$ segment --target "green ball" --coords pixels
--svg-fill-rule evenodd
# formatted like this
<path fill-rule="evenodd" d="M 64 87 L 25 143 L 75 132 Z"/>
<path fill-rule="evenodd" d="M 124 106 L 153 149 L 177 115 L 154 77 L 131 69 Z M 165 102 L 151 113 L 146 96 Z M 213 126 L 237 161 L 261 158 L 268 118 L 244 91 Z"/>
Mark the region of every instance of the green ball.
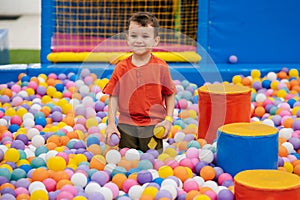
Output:
<path fill-rule="evenodd" d="M 42 154 L 45 153 L 47 153 L 49 151 L 47 147 L 45 146 L 40 146 L 36 148 L 35 152 L 35 156 L 37 157 Z"/>
<path fill-rule="evenodd" d="M 46 162 L 44 161 L 45 160 L 39 157 L 36 157 L 32 159 L 31 164 L 30 164 L 32 168 L 36 168 L 45 167 L 46 166 Z"/>
<path fill-rule="evenodd" d="M 11 179 L 11 175 L 10 171 L 6 168 L 0 168 L 0 176 L 4 176 L 5 177 L 9 180 Z"/>
<path fill-rule="evenodd" d="M 16 180 L 16 181 L 22 178 L 26 178 L 26 173 L 23 169 L 17 168 L 15 169 L 14 169 L 12 173 L 11 180 Z"/>

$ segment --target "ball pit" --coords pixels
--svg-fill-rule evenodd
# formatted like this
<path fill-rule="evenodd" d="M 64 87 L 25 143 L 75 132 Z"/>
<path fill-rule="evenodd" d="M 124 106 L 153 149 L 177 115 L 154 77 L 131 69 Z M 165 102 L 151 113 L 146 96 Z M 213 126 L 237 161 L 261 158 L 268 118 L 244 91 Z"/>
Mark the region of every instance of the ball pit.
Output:
<path fill-rule="evenodd" d="M 154 150 L 149 150 L 144 153 L 138 150 L 125 148 L 117 149 L 117 142 L 110 146 L 104 143 L 104 136 L 107 120 L 107 109 L 108 97 L 101 92 L 108 79 L 100 79 L 87 69 L 83 69 L 80 77 L 73 73 L 65 74 L 41 74 L 36 77 L 23 73 L 18 76 L 18 81 L 14 83 L 2 84 L 0 90 L 0 190 L 2 199 L 72 199 L 76 200 L 99 199 L 205 199 L 234 200 L 233 177 L 216 164 L 216 142 L 209 143 L 204 139 L 196 138 L 198 122 L 198 101 L 197 86 L 187 81 L 173 80 L 177 90 L 173 124 L 170 135 L 164 142 L 164 148 L 161 154 Z M 263 76 L 259 70 L 253 70 L 249 76 L 241 75 L 235 75 L 232 79 L 232 84 L 243 85 L 251 88 L 251 122 L 256 123 L 262 123 L 277 128 L 279 137 L 278 148 L 278 170 L 294 174 L 300 176 L 300 102 L 299 98 L 300 86 L 298 69 L 283 69 L 278 72 L 270 72 Z"/>

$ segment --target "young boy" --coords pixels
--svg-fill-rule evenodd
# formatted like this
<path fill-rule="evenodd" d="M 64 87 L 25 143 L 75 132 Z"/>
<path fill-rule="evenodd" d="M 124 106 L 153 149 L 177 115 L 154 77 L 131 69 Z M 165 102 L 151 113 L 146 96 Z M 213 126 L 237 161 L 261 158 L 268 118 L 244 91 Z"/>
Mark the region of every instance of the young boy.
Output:
<path fill-rule="evenodd" d="M 158 45 L 160 39 L 158 35 L 159 24 L 156 17 L 147 12 L 140 12 L 135 14 L 129 19 L 127 39 L 127 42 L 132 51 L 132 55 L 117 64 L 113 73 L 108 83 L 103 90 L 103 92 L 110 95 L 108 106 L 108 125 L 106 129 L 106 142 L 110 143 L 110 136 L 115 132 L 120 138 L 119 149 L 124 147 L 133 148 L 146 152 L 149 148 L 154 148 L 162 153 L 163 143 L 161 140 L 168 137 L 172 124 L 172 119 L 174 107 L 174 95 L 176 90 L 171 77 L 168 66 L 164 61 L 152 55 L 152 48 Z M 153 128 L 163 126 L 165 131 L 162 139 L 153 137 Z M 117 127 L 115 120 L 117 111 L 120 113 Z M 154 147 L 148 144 L 154 142 Z"/>

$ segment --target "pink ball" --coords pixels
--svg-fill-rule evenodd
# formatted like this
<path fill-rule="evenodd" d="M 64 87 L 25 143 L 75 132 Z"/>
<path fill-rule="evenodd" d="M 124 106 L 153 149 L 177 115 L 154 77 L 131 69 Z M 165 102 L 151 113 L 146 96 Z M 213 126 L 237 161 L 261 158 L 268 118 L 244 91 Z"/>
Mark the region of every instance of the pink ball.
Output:
<path fill-rule="evenodd" d="M 57 75 L 54 73 L 50 73 L 48 76 L 48 78 L 57 79 Z"/>
<path fill-rule="evenodd" d="M 138 185 L 138 182 L 134 179 L 129 179 L 125 180 L 122 187 L 124 192 L 127 193 L 128 193 L 129 189 L 133 186 L 136 185 Z"/>
<path fill-rule="evenodd" d="M 15 189 L 16 196 L 20 195 L 21 194 L 29 194 L 29 192 L 26 188 L 22 187 L 19 187 Z"/>
<path fill-rule="evenodd" d="M 232 55 L 230 56 L 229 57 L 229 62 L 232 63 L 237 63 L 238 61 L 238 60 L 237 56 L 233 55 Z"/>
<path fill-rule="evenodd" d="M 95 134 L 100 132 L 100 129 L 98 127 L 94 126 L 90 127 L 88 130 L 88 134 Z"/>
<path fill-rule="evenodd" d="M 21 91 L 21 87 L 18 85 L 16 84 L 12 86 L 11 89 L 13 92 L 17 93 Z"/>
<path fill-rule="evenodd" d="M 61 191 L 58 195 L 56 199 L 56 200 L 60 200 L 73 199 L 74 195 L 71 195 L 73 194 L 67 191 Z"/>
<path fill-rule="evenodd" d="M 199 186 L 197 182 L 193 180 L 188 180 L 183 183 L 183 187 L 184 191 L 188 192 L 194 190 L 198 191 L 199 190 Z"/>
<path fill-rule="evenodd" d="M 194 158 L 198 158 L 199 156 L 199 150 L 197 148 L 193 147 L 189 148 L 188 148 L 186 152 L 186 157 L 190 159 Z"/>
<path fill-rule="evenodd" d="M 37 89 L 38 85 L 35 81 L 31 81 L 29 82 L 27 87 L 30 88 L 34 89 L 35 91 Z"/>
<path fill-rule="evenodd" d="M 180 166 L 184 166 L 189 168 L 193 170 L 194 168 L 194 166 L 192 162 L 189 158 L 184 158 L 180 160 L 179 164 Z"/>
<path fill-rule="evenodd" d="M 56 184 L 57 184 L 55 180 L 51 178 L 47 178 L 42 181 L 45 186 L 47 191 L 49 192 L 57 190 L 56 189 Z"/>
<path fill-rule="evenodd" d="M 167 161 L 166 160 L 165 165 L 169 166 L 173 169 L 178 166 L 179 166 L 178 160 L 177 162 L 175 159 L 172 159 Z"/>
<path fill-rule="evenodd" d="M 75 85 L 76 84 L 72 81 L 68 81 L 66 84 L 66 88 L 74 87 Z"/>
<path fill-rule="evenodd" d="M 71 193 L 74 197 L 77 193 L 77 192 L 76 188 L 72 185 L 66 184 L 68 185 L 64 185 L 60 190 L 61 192 L 65 191 Z"/>
<path fill-rule="evenodd" d="M 180 99 L 177 104 L 177 107 L 180 109 L 187 109 L 188 105 L 188 101 L 185 99 Z"/>
<path fill-rule="evenodd" d="M 120 151 L 120 153 L 122 157 L 125 156 L 126 152 L 130 149 L 126 147 L 124 149 L 123 147 Z"/>
<path fill-rule="evenodd" d="M 22 104 L 23 100 L 23 98 L 19 96 L 14 96 L 16 97 L 13 97 L 12 101 L 12 105 L 15 106 L 20 106 Z"/>
<path fill-rule="evenodd" d="M 218 184 L 221 185 L 222 185 L 223 182 L 227 180 L 231 180 L 232 182 L 233 178 L 229 173 L 223 173 L 219 175 L 218 180 Z"/>
<path fill-rule="evenodd" d="M 217 200 L 217 195 L 214 191 L 210 190 L 207 191 L 203 193 L 208 196 L 211 200 Z"/>
<path fill-rule="evenodd" d="M 68 98 L 72 98 L 72 93 L 70 91 L 66 91 L 63 93 L 63 97 Z"/>
<path fill-rule="evenodd" d="M 112 182 L 108 182 L 110 183 L 106 183 L 103 187 L 107 187 L 108 188 L 112 191 L 114 200 L 119 194 L 119 190 L 118 186 L 114 183 Z"/>
<path fill-rule="evenodd" d="M 157 170 L 161 167 L 165 165 L 165 163 L 163 161 L 156 159 L 153 166 L 154 169 Z"/>
<path fill-rule="evenodd" d="M 11 125 L 12 124 L 16 124 L 20 126 L 21 125 L 23 121 L 21 117 L 16 115 L 17 116 L 12 116 L 10 120 Z"/>

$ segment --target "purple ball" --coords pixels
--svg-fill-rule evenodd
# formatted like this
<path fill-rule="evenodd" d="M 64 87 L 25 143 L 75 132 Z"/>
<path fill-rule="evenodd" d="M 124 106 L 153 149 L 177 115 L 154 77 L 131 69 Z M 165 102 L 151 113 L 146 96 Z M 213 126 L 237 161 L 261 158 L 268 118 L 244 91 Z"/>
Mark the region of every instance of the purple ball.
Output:
<path fill-rule="evenodd" d="M 208 165 L 208 163 L 204 161 L 202 161 L 198 162 L 195 166 L 195 171 L 198 175 L 203 167 Z"/>
<path fill-rule="evenodd" d="M 252 87 L 257 90 L 261 89 L 262 87 L 262 86 L 261 82 L 257 81 L 253 82 L 253 83 Z"/>
<path fill-rule="evenodd" d="M 10 99 L 7 95 L 4 95 L 0 97 L 0 102 L 3 103 L 7 103 L 11 100 Z"/>
<path fill-rule="evenodd" d="M 182 193 L 184 194 L 181 194 L 177 196 L 177 200 L 185 200 L 186 198 L 186 193 Z"/>
<path fill-rule="evenodd" d="M 148 153 L 149 153 L 153 155 L 155 159 L 159 156 L 159 152 L 157 150 L 153 149 L 150 149 L 145 152 Z"/>
<path fill-rule="evenodd" d="M 300 120 L 295 120 L 292 126 L 292 127 L 294 131 L 299 130 L 300 130 Z"/>
<path fill-rule="evenodd" d="M 119 145 L 120 139 L 116 133 L 113 133 L 110 138 L 110 144 L 108 145 L 112 146 L 116 146 L 118 143 Z"/>
<path fill-rule="evenodd" d="M 16 196 L 16 194 L 14 190 L 12 188 L 6 187 L 7 188 L 3 188 L 0 192 L 2 195 L 5 194 L 10 194 L 14 196 Z"/>
<path fill-rule="evenodd" d="M 5 184 L 3 183 L 7 183 L 10 181 L 4 176 L 0 176 L 0 185 Z"/>
<path fill-rule="evenodd" d="M 52 118 L 53 122 L 60 122 L 63 118 L 63 117 L 62 113 L 58 111 L 54 111 L 52 114 Z"/>
<path fill-rule="evenodd" d="M 12 195 L 12 194 L 6 193 L 8 194 L 4 194 L 1 196 L 1 200 L 16 200 L 15 196 Z"/>
<path fill-rule="evenodd" d="M 219 200 L 234 200 L 234 196 L 232 192 L 229 190 L 225 189 L 223 190 L 222 190 L 218 193 L 217 198 Z"/>
<path fill-rule="evenodd" d="M 153 165 L 155 160 L 155 159 L 153 155 L 150 153 L 143 153 L 140 158 L 140 160 L 149 160 Z"/>
<path fill-rule="evenodd" d="M 276 115 L 272 117 L 272 120 L 276 126 L 279 126 L 281 123 L 281 116 L 280 115 Z"/>
<path fill-rule="evenodd" d="M 299 149 L 300 147 L 300 138 L 294 137 L 293 137 L 289 139 L 289 141 L 293 146 L 295 150 Z"/>
<path fill-rule="evenodd" d="M 153 177 L 152 178 L 152 174 L 151 172 L 146 170 L 143 170 L 139 172 L 138 171 L 137 178 L 138 183 L 142 184 L 140 185 L 151 182 Z"/>
<path fill-rule="evenodd" d="M 105 199 L 102 193 L 100 192 L 93 192 L 89 194 L 88 195 L 88 200 L 96 200 L 94 199 L 101 200 L 105 200 Z"/>
<path fill-rule="evenodd" d="M 49 200 L 56 200 L 56 198 L 58 194 L 59 193 L 55 191 L 53 192 L 49 192 L 48 194 Z"/>
<path fill-rule="evenodd" d="M 229 187 L 229 186 L 233 186 L 234 184 L 235 183 L 231 180 L 225 180 L 224 182 L 223 180 L 222 186 Z"/>
<path fill-rule="evenodd" d="M 173 199 L 172 194 L 167 190 L 160 190 L 156 193 L 155 200 L 158 200 L 162 198 Z"/>
<path fill-rule="evenodd" d="M 284 162 L 283 157 L 282 159 L 279 155 L 278 158 L 278 165 L 277 163 L 278 167 L 283 167 L 284 166 Z"/>
<path fill-rule="evenodd" d="M 224 173 L 224 170 L 220 167 L 214 167 L 215 173 L 216 171 L 215 179 L 217 180 L 219 176 L 223 173 Z"/>
<path fill-rule="evenodd" d="M 95 110 L 96 112 L 103 111 L 103 110 L 105 106 L 106 105 L 102 102 L 98 101 L 95 103 Z"/>
<path fill-rule="evenodd" d="M 23 134 L 19 134 L 18 136 L 17 134 L 16 140 L 20 140 L 21 141 L 26 145 L 28 144 L 28 139 L 27 135 Z"/>
<path fill-rule="evenodd" d="M 25 143 L 24 145 L 23 141 L 19 140 L 14 140 L 11 144 L 11 148 L 13 148 L 23 150 L 25 149 Z"/>
<path fill-rule="evenodd" d="M 17 180 L 15 184 L 16 189 L 18 187 L 22 187 L 27 189 L 30 184 L 30 181 L 29 180 L 25 178 L 20 178 L 22 179 Z"/>
<path fill-rule="evenodd" d="M 91 177 L 91 181 L 95 181 L 96 182 L 102 186 L 106 184 L 109 178 L 108 174 L 106 172 L 100 171 L 96 171 L 98 172 L 93 173 Z"/>
<path fill-rule="evenodd" d="M 84 141 L 79 140 L 81 141 L 76 141 L 73 146 L 74 149 L 78 149 L 83 148 L 85 149 L 86 147 L 84 143 L 82 142 Z"/>

